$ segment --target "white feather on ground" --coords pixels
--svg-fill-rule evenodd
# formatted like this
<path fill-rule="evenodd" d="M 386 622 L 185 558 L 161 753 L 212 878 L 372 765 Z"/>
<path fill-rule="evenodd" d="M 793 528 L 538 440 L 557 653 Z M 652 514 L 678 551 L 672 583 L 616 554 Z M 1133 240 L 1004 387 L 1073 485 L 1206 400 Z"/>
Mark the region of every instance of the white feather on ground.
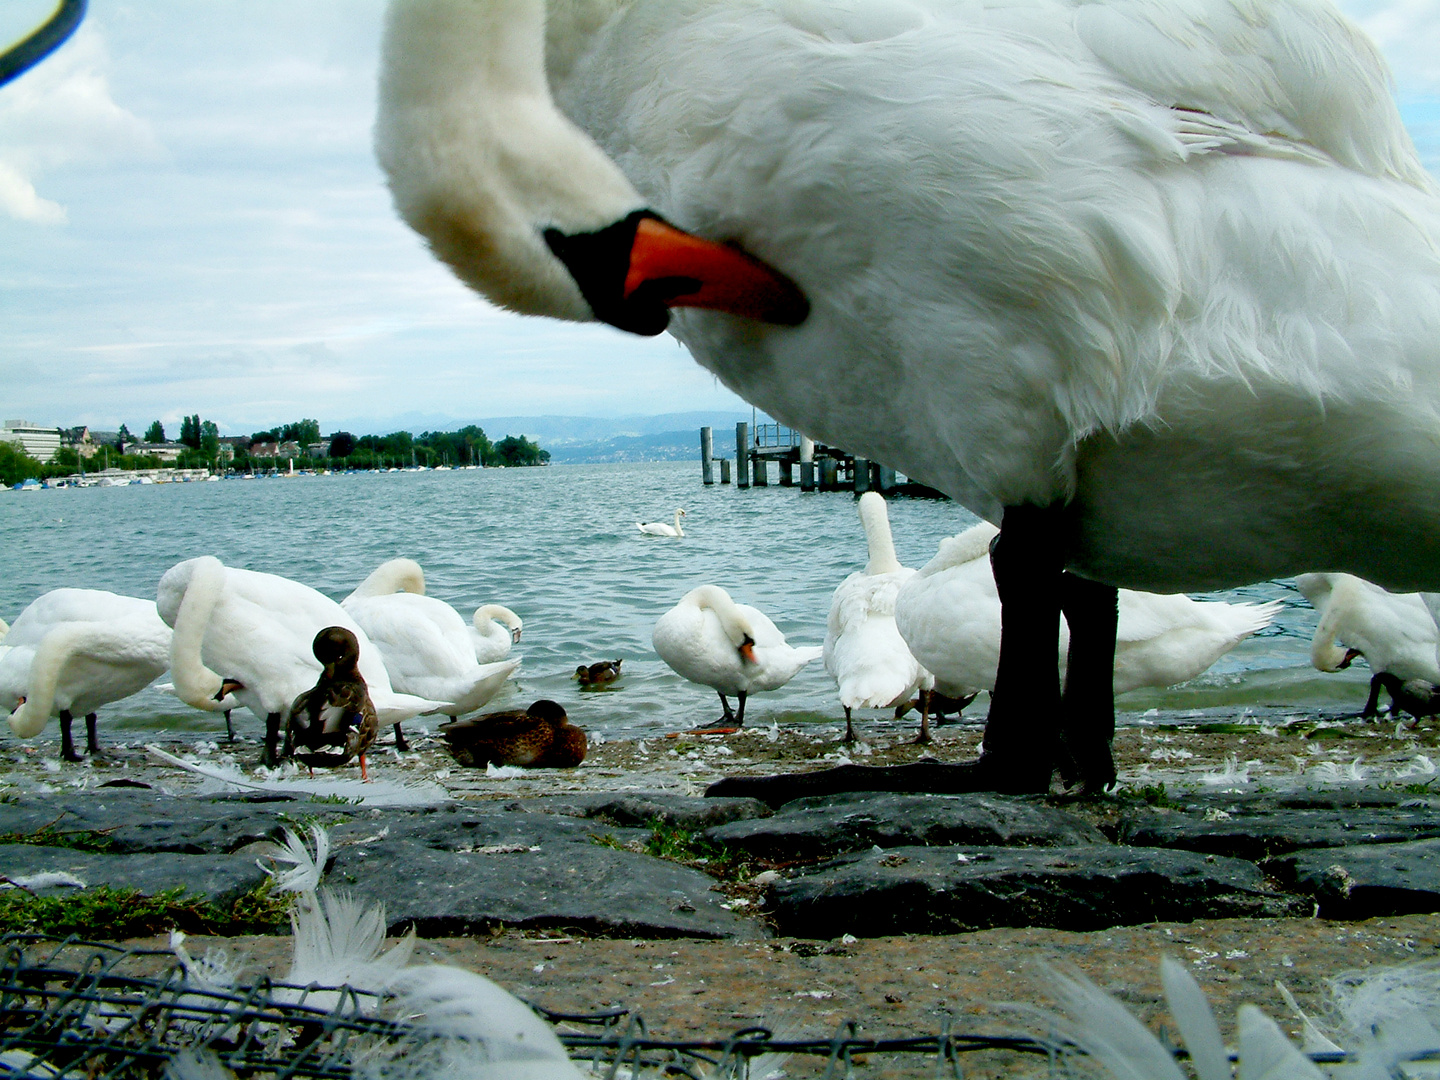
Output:
<path fill-rule="evenodd" d="M 361 804 L 375 806 L 427 806 L 449 801 L 449 792 L 436 782 L 403 783 L 372 779 L 367 781 L 331 775 L 307 776 L 292 762 L 284 763 L 265 778 L 257 780 L 234 766 L 186 761 L 152 744 L 146 744 L 147 751 L 164 763 L 206 778 L 220 790 L 253 790 L 345 798 Z"/>

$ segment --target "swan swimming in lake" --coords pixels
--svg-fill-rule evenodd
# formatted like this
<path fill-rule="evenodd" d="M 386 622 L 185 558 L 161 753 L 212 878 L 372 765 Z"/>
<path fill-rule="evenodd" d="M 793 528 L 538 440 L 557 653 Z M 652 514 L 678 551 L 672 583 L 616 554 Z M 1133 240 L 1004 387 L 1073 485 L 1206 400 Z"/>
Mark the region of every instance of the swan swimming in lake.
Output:
<path fill-rule="evenodd" d="M 154 602 L 99 590 L 62 588 L 44 594 L 27 606 L 6 634 L 0 662 L 0 707 L 9 713 L 9 727 L 18 738 L 27 739 L 38 735 L 52 714 L 59 717 L 64 761 L 83 761 L 75 749 L 71 728 L 74 715 L 85 716 L 88 755 L 98 755 L 97 709 L 140 692 L 169 667 L 171 633 L 158 614 Z"/>
<path fill-rule="evenodd" d="M 467 284 L 511 310 L 675 336 L 728 387 L 781 422 L 934 486 L 1004 529 L 992 557 L 1008 617 L 981 761 L 952 768 L 951 784 L 1015 791 L 1046 791 L 1063 742 L 1081 788 L 1112 784 L 1110 677 L 1118 586 L 1161 593 L 1228 587 L 1318 569 L 1356 573 L 1400 592 L 1440 586 L 1440 200 L 1397 114 L 1379 51 L 1325 1 L 998 0 L 984 4 L 758 0 L 754 3 L 394 0 L 384 39 L 376 148 L 399 212 Z M 1061 608 L 1073 628 L 1072 694 L 1050 672 Z"/>
<path fill-rule="evenodd" d="M 676 508 L 673 526 L 662 522 L 636 522 L 636 527 L 642 534 L 675 538 L 682 538 L 685 534 L 682 527 L 681 520 L 687 514 L 683 508 Z"/>

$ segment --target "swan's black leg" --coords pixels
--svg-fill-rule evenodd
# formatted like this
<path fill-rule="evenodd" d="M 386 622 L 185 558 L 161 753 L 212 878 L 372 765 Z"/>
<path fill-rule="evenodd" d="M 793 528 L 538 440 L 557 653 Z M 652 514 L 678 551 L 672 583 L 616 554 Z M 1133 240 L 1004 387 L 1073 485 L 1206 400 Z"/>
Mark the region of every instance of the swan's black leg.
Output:
<path fill-rule="evenodd" d="M 722 704 L 723 713 L 721 718 L 722 722 L 728 725 L 733 725 L 735 722 L 735 716 L 726 695 L 717 691 Z"/>
<path fill-rule="evenodd" d="M 410 747 L 404 736 L 401 728 L 401 724 L 397 722 L 393 725 L 395 736 L 395 746 L 398 751 L 408 751 Z"/>
<path fill-rule="evenodd" d="M 71 727 L 73 716 L 69 710 L 62 710 L 58 713 L 61 728 L 62 740 L 62 751 L 61 755 L 64 760 L 72 762 L 79 762 L 84 760 L 76 751 L 73 740 Z"/>
<path fill-rule="evenodd" d="M 853 730 L 851 713 L 852 709 L 848 706 L 843 706 L 845 714 L 846 724 L 846 732 L 844 738 L 845 744 L 853 744 L 856 740 Z"/>
<path fill-rule="evenodd" d="M 1375 673 L 1370 682 L 1369 695 L 1360 715 L 1362 719 L 1372 719 L 1378 717 L 1378 708 L 1380 696 L 1384 683 L 1381 673 Z"/>
<path fill-rule="evenodd" d="M 738 707 L 734 721 L 736 727 L 743 726 L 747 694 L 744 690 L 737 693 Z"/>
<path fill-rule="evenodd" d="M 920 745 L 927 745 L 933 741 L 929 730 L 929 716 L 931 708 L 932 692 L 921 688 L 918 692 L 918 699 L 921 715 L 921 723 L 920 730 L 914 742 Z"/>
<path fill-rule="evenodd" d="M 1062 775 L 1067 786 L 1080 785 L 1085 792 L 1102 792 L 1115 784 L 1116 773 L 1111 746 L 1114 735 L 1114 704 L 1113 677 L 1118 617 L 1118 589 L 1065 572 L 1061 580 L 1061 604 L 1070 630 L 1066 677 L 1062 699 L 1060 743 Z"/>
<path fill-rule="evenodd" d="M 94 711 L 86 714 L 87 754 L 93 757 L 100 754 L 100 749 L 97 736 L 97 715 Z"/>
<path fill-rule="evenodd" d="M 279 743 L 281 714 L 277 712 L 271 712 L 266 715 L 266 732 L 263 764 L 269 767 L 274 767 L 278 764 L 277 749 Z"/>
<path fill-rule="evenodd" d="M 1062 505 L 1046 507 L 1024 505 L 1005 508 L 1001 534 L 992 546 L 991 560 L 1002 605 L 1002 636 L 997 681 L 986 726 L 981 759 L 954 765 L 924 761 L 902 766 L 845 766 L 804 774 L 728 778 L 708 787 L 707 796 L 751 796 L 776 806 L 797 798 L 851 791 L 897 791 L 947 793 L 978 791 L 1038 793 L 1047 791 L 1056 758 L 1060 704 L 1058 653 L 1061 578 L 1064 566 Z"/>
<path fill-rule="evenodd" d="M 232 710 L 224 710 L 224 717 L 226 722 L 227 732 L 227 741 L 231 743 L 235 741 L 231 716 Z"/>

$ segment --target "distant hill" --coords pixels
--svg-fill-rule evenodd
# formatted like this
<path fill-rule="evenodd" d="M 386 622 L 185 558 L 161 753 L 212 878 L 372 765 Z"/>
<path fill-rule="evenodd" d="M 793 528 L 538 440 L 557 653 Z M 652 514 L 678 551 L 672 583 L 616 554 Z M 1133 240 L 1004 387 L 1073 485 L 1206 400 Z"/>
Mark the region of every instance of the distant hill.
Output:
<path fill-rule="evenodd" d="M 715 428 L 717 443 L 723 443 L 722 433 L 728 430 L 732 442 L 734 423 L 751 420 L 749 412 L 729 411 L 697 411 L 613 418 L 550 415 L 530 416 L 506 416 L 472 419 L 414 413 L 384 419 L 354 418 L 325 425 L 325 431 L 346 430 L 356 434 L 384 434 L 404 430 L 419 434 L 424 431 L 453 431 L 470 424 L 478 425 L 494 440 L 509 435 L 524 435 L 554 453 L 556 448 L 574 444 L 598 444 L 617 439 L 667 436 L 659 445 L 679 445 L 671 438 L 677 432 L 692 431 L 691 441 L 698 457 L 698 430 L 706 424 Z"/>
<path fill-rule="evenodd" d="M 659 432 L 653 434 L 618 436 L 607 439 L 566 443 L 541 443 L 550 450 L 552 462 L 559 464 L 574 464 L 624 462 L 644 462 L 700 459 L 698 424 L 694 429 Z"/>

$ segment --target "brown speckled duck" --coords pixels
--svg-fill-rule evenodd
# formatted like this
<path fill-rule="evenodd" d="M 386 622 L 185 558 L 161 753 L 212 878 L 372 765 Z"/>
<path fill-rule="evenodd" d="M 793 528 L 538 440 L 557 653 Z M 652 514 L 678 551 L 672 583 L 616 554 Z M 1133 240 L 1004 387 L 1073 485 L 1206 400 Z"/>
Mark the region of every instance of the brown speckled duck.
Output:
<path fill-rule="evenodd" d="M 577 667 L 574 677 L 582 686 L 603 685 L 614 681 L 620 677 L 622 660 L 617 659 L 613 661 L 603 661 L 588 665 L 581 665 Z"/>
<path fill-rule="evenodd" d="M 587 743 L 584 731 L 569 724 L 565 710 L 555 701 L 542 699 L 533 703 L 528 709 L 500 712 L 442 725 L 439 730 L 446 739 L 453 756 L 462 765 L 480 767 L 490 764 L 522 766 L 528 768 L 570 768 L 579 765 L 586 755 Z"/>
<path fill-rule="evenodd" d="M 319 631 L 312 644 L 313 654 L 324 665 L 320 678 L 313 688 L 299 695 L 292 704 L 281 757 L 292 756 L 309 766 L 339 767 L 358 757 L 362 778 L 369 780 L 365 754 L 378 735 L 378 718 L 365 681 L 358 669 L 359 645 L 354 633 L 342 627 L 332 626 Z M 342 753 L 327 752 L 322 747 L 341 746 Z M 297 744 L 308 749 L 310 753 L 294 753 Z"/>

